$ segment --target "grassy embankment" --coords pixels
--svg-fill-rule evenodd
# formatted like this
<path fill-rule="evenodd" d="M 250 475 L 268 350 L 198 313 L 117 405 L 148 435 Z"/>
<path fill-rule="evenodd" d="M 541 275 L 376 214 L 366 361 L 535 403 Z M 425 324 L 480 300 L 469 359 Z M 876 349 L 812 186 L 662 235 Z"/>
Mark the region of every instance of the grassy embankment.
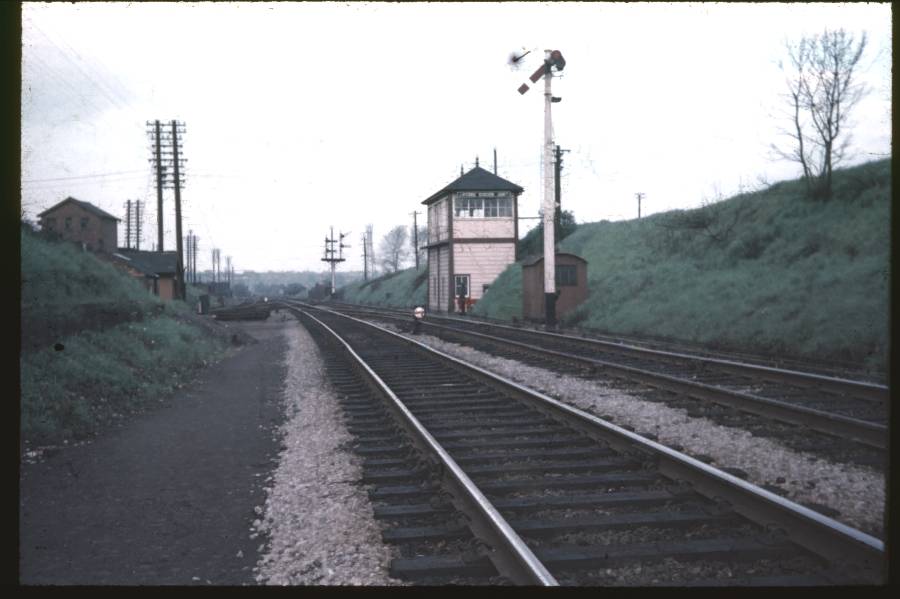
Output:
<path fill-rule="evenodd" d="M 824 203 L 805 200 L 802 181 L 779 182 L 759 192 L 743 194 L 693 210 L 662 213 L 638 220 L 584 224 L 560 243 L 560 251 L 576 253 L 588 261 L 589 297 L 579 308 L 564 316 L 561 323 L 605 332 L 703 344 L 721 349 L 861 363 L 876 371 L 885 371 L 888 336 L 890 245 L 890 160 L 882 160 L 835 172 L 833 200 Z M 414 274 L 410 268 L 380 282 L 358 283 L 344 287 L 346 301 L 404 307 L 424 302 L 425 282 L 413 286 Z M 521 319 L 522 265 L 508 266 L 473 309 L 473 314 L 503 320 Z"/>
<path fill-rule="evenodd" d="M 91 254 L 67 243 L 49 242 L 23 227 L 21 242 L 22 312 L 22 353 L 20 357 L 21 419 L 21 439 L 28 445 L 44 445 L 90 437 L 108 425 L 152 405 L 185 381 L 191 371 L 223 356 L 227 342 L 185 322 L 191 310 L 182 302 L 161 302 L 126 275 Z"/>
<path fill-rule="evenodd" d="M 611 333 L 693 342 L 726 349 L 862 363 L 877 371 L 885 371 L 888 336 L 890 245 L 890 160 L 882 160 L 835 172 L 833 199 L 825 203 L 806 200 L 801 181 L 786 181 L 694 210 L 663 213 L 638 220 L 583 224 L 560 244 L 560 250 L 577 254 L 588 260 L 589 297 L 582 305 L 562 319 L 564 325 L 585 327 Z M 473 314 L 503 319 L 521 318 L 521 265 L 508 267 L 473 310 Z"/>
<path fill-rule="evenodd" d="M 396 272 L 386 274 L 368 281 L 360 280 L 342 287 L 339 291 L 340 301 L 376 306 L 407 307 L 424 306 L 426 302 L 427 276 L 427 266 L 423 261 L 417 271 L 414 267 Z"/>

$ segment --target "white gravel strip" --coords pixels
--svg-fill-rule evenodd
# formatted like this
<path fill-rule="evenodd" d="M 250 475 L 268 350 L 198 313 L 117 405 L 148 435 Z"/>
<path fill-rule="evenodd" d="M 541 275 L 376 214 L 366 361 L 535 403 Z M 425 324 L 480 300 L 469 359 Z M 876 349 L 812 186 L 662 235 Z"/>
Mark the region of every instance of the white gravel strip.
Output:
<path fill-rule="evenodd" d="M 713 458 L 715 467 L 736 467 L 748 473 L 748 481 L 757 485 L 768 484 L 783 489 L 793 502 L 811 502 L 827 506 L 840 512 L 836 520 L 881 538 L 884 529 L 885 481 L 882 474 L 870 468 L 824 460 L 812 454 L 793 450 L 773 439 L 757 437 L 746 431 L 719 425 L 706 418 L 688 416 L 686 410 L 668 407 L 660 403 L 640 399 L 599 383 L 567 376 L 485 353 L 427 335 L 411 336 L 390 323 L 378 323 L 382 326 L 532 388 L 598 416 L 611 416 L 614 424 L 632 426 L 638 434 L 655 434 L 661 444 L 681 444 L 683 453 L 694 456 L 705 455 Z"/>
<path fill-rule="evenodd" d="M 273 585 L 396 585 L 404 583 L 387 576 L 393 550 L 384 545 L 366 493 L 360 485 L 361 469 L 359 458 L 342 447 L 353 439 L 343 424 L 337 402 L 326 380 L 324 367 L 316 345 L 303 326 L 295 321 L 286 324 L 285 331 L 289 345 L 286 357 L 285 407 L 287 419 L 281 430 L 283 449 L 267 495 L 265 506 L 256 508 L 260 518 L 254 522 L 253 535 L 268 536 L 267 544 L 254 571 L 257 582 Z"/>

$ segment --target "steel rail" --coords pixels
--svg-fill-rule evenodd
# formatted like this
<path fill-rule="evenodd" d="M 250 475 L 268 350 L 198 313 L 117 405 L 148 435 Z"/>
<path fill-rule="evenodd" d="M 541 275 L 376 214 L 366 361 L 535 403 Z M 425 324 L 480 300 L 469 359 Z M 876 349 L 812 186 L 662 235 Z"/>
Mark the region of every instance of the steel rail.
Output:
<path fill-rule="evenodd" d="M 629 353 L 633 355 L 650 355 L 659 357 L 703 364 L 711 364 L 728 371 L 746 375 L 751 374 L 776 382 L 785 382 L 796 385 L 824 387 L 839 392 L 849 393 L 872 401 L 885 402 L 888 396 L 888 389 L 886 385 L 779 368 L 715 358 L 641 347 L 632 345 L 553 332 L 532 330 L 496 323 L 485 323 L 477 322 L 478 326 L 491 327 L 539 337 L 557 338 L 566 341 L 596 346 L 620 353 Z M 438 319 L 465 324 L 477 324 L 472 321 L 449 316 L 429 315 L 430 320 Z M 378 310 L 371 310 L 377 314 Z M 397 312 L 399 318 L 401 313 Z"/>
<path fill-rule="evenodd" d="M 556 580 L 509 524 L 456 462 L 394 393 L 345 340 L 327 325 L 305 310 L 297 311 L 315 322 L 338 341 L 351 358 L 367 377 L 390 401 L 396 412 L 400 414 L 407 430 L 411 431 L 428 450 L 437 457 L 452 481 L 457 492 L 455 495 L 469 506 L 467 513 L 478 516 L 475 528 L 495 548 L 504 547 L 507 551 L 499 553 L 492 551 L 490 556 L 498 570 L 515 582 L 543 586 L 559 586 Z"/>
<path fill-rule="evenodd" d="M 807 386 L 818 386 L 841 392 L 848 393 L 873 401 L 884 402 L 888 394 L 887 386 L 873 383 L 798 371 L 777 368 L 728 360 L 636 346 L 623 343 L 618 343 L 546 331 L 535 331 L 494 323 L 483 325 L 538 336 L 542 336 L 602 347 L 621 353 L 629 353 L 635 355 L 650 355 L 659 357 L 703 364 L 711 364 L 728 371 L 746 375 L 751 374 L 772 381 Z M 437 316 L 439 318 L 451 321 L 467 322 L 456 318 Z"/>
<path fill-rule="evenodd" d="M 684 394 L 696 399 L 707 400 L 746 412 L 803 426 L 822 432 L 859 442 L 878 449 L 886 450 L 888 441 L 887 426 L 780 401 L 722 388 L 712 385 L 683 379 L 646 370 L 534 346 L 521 342 L 470 331 L 462 331 L 463 335 L 471 335 L 491 341 L 511 345 L 529 351 L 580 363 L 639 381 L 657 388 Z M 459 334 L 461 330 L 431 323 L 424 323 L 428 326 L 439 328 Z"/>
<path fill-rule="evenodd" d="M 641 449 L 657 457 L 664 472 L 671 476 L 690 481 L 697 491 L 710 498 L 729 502 L 736 511 L 758 523 L 782 529 L 799 545 L 839 566 L 851 565 L 883 580 L 886 565 L 883 541 L 720 470 L 691 457 L 651 440 L 487 370 L 371 323 L 332 310 L 316 307 L 322 310 L 367 326 L 398 339 L 429 354 L 437 356 L 540 406 L 581 425 L 580 429 L 590 434 L 599 434 L 616 445 Z"/>
<path fill-rule="evenodd" d="M 518 341 L 424 321 L 425 326 L 447 331 L 452 334 L 467 335 L 493 342 L 517 347 L 530 352 L 584 364 L 593 368 L 599 368 L 611 374 L 642 382 L 653 387 L 686 395 L 695 399 L 710 401 L 737 409 L 744 412 L 802 426 L 831 435 L 855 441 L 880 450 L 886 450 L 888 442 L 887 426 L 850 417 L 702 383 L 594 358 L 543 348 Z"/>

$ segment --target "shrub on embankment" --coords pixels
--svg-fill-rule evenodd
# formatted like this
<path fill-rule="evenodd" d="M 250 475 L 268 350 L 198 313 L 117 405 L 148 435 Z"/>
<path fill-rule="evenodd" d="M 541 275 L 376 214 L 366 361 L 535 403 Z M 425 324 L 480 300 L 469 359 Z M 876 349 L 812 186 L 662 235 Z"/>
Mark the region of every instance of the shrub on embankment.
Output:
<path fill-rule="evenodd" d="M 401 307 L 405 308 L 425 305 L 427 285 L 427 266 L 423 261 L 418 270 L 414 267 L 407 269 L 385 274 L 367 281 L 361 280 L 342 287 L 339 291 L 339 301 L 374 306 Z"/>
<path fill-rule="evenodd" d="M 886 159 L 835 172 L 833 200 L 818 203 L 805 198 L 802 181 L 783 181 L 755 193 L 747 193 L 693 210 L 666 212 L 638 220 L 583 224 L 560 244 L 560 251 L 578 254 L 588 261 L 589 298 L 561 320 L 563 324 L 612 333 L 700 343 L 715 347 L 781 355 L 866 363 L 873 370 L 884 371 L 888 344 L 888 300 L 890 257 L 890 162 Z M 476 315 L 509 320 L 521 318 L 521 264 L 508 266 L 472 311 Z"/>
<path fill-rule="evenodd" d="M 109 425 L 164 398 L 167 393 L 184 382 L 192 371 L 222 356 L 228 340 L 188 323 L 192 311 L 181 302 L 163 302 L 146 291 L 136 281 L 94 255 L 68 243 L 47 241 L 23 226 L 21 238 L 21 285 L 22 301 L 20 373 L 21 439 L 27 445 L 44 445 L 88 437 Z"/>

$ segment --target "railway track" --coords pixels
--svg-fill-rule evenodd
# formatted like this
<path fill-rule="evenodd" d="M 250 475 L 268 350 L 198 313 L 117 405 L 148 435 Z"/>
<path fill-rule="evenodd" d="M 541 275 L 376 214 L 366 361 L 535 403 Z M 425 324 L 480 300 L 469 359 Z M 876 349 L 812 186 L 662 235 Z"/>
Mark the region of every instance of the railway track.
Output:
<path fill-rule="evenodd" d="M 636 347 L 574 336 L 471 321 L 465 319 L 428 316 L 422 326 L 423 330 L 446 340 L 463 343 L 493 353 L 584 376 L 600 376 L 635 382 L 663 391 L 672 401 L 677 396 L 714 404 L 790 425 L 770 432 L 795 444 L 806 443 L 801 449 L 818 446 L 840 459 L 884 469 L 886 465 L 888 388 L 877 384 L 719 359 Z M 407 327 L 411 316 L 395 312 L 340 306 L 342 311 L 366 317 L 393 320 Z M 847 442 L 838 445 L 814 438 L 801 440 L 791 428 L 797 425 Z M 722 417 L 732 419 L 726 412 Z"/>
<path fill-rule="evenodd" d="M 799 585 L 876 584 L 884 580 L 883 545 L 880 541 L 614 425 L 374 325 L 333 312 L 291 306 L 322 349 L 330 378 L 342 404 L 348 428 L 356 438 L 355 450 L 364 457 L 364 475 L 385 540 L 397 546 L 400 556 L 392 562 L 392 574 L 417 584 L 648 585 Z"/>

